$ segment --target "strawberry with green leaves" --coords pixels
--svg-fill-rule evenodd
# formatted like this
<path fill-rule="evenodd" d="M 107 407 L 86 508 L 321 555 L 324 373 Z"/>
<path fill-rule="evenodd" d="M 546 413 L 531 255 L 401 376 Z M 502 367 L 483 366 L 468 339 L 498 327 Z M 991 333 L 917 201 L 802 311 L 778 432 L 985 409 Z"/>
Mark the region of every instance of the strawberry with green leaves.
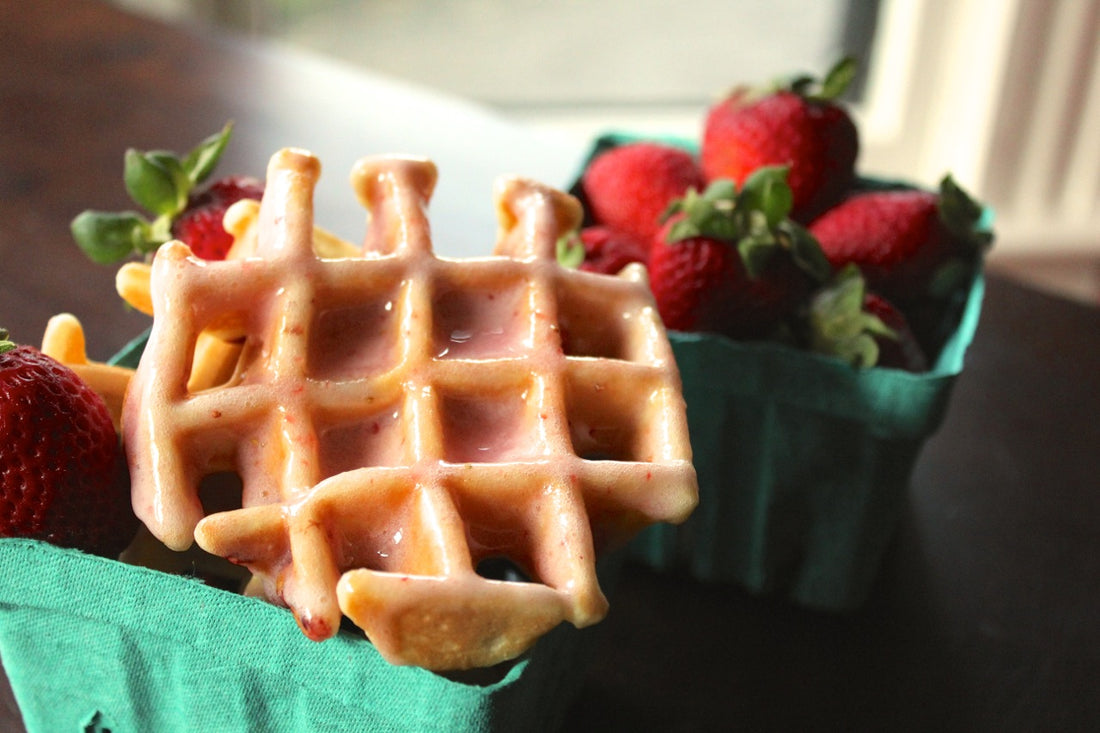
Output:
<path fill-rule="evenodd" d="M 912 372 L 922 372 L 928 370 L 928 361 L 904 314 L 892 303 L 878 294 L 868 291 L 864 277 L 856 265 L 852 264 L 840 269 L 831 280 L 814 293 L 807 308 L 808 347 L 811 351 L 837 357 L 857 367 L 866 368 L 875 366 L 900 369 Z"/>
<path fill-rule="evenodd" d="M 227 177 L 216 181 L 204 189 L 200 187 L 212 174 L 229 140 L 232 126 L 228 125 L 218 133 L 207 138 L 182 157 L 164 150 L 143 151 L 127 150 L 124 160 L 124 179 L 126 188 L 134 202 L 151 214 L 152 218 L 134 211 L 116 212 L 84 211 L 73 220 L 70 228 L 78 246 L 95 262 L 109 264 L 135 255 L 149 257 L 162 244 L 171 239 L 178 239 L 189 245 L 196 256 L 212 260 L 224 259 L 232 243 L 232 237 L 224 229 L 222 222 L 226 209 L 240 199 L 261 199 L 264 185 L 259 180 L 246 177 Z"/>
<path fill-rule="evenodd" d="M 861 269 L 870 289 L 881 293 L 893 302 L 903 304 L 959 290 L 959 276 L 970 272 L 969 266 L 990 244 L 993 235 L 983 224 L 983 207 L 975 201 L 948 175 L 942 179 L 938 192 L 911 189 L 865 191 L 854 194 L 813 221 L 809 227 L 832 265 L 837 269 L 851 262 Z"/>
<path fill-rule="evenodd" d="M 792 219 L 805 223 L 840 199 L 855 181 L 855 167 L 859 149 L 858 131 L 847 110 L 837 101 L 855 75 L 856 65 L 852 59 L 842 59 L 821 82 L 806 74 L 760 89 L 740 87 L 709 109 L 705 120 L 700 153 L 702 167 L 708 181 L 727 178 L 741 185 L 754 171 L 766 166 L 785 166 L 790 169 L 788 181 L 793 194 Z"/>
<path fill-rule="evenodd" d="M 4 445 L 3 464 L 0 468 L 0 536 L 37 539 L 106 556 L 117 556 L 132 540 L 139 525 L 131 507 L 128 482 L 120 442 L 103 399 L 70 369 L 30 346 L 15 344 L 0 330 L 0 443 Z"/>
<path fill-rule="evenodd" d="M 828 278 L 830 267 L 805 229 L 788 218 L 793 195 L 786 183 L 786 168 L 768 166 L 751 175 L 740 190 L 730 181 L 716 181 L 701 194 L 693 190 L 670 207 L 665 225 L 651 246 L 649 261 L 650 284 L 665 326 L 673 330 L 714 332 L 738 339 L 768 338 L 806 295 L 814 282 Z"/>

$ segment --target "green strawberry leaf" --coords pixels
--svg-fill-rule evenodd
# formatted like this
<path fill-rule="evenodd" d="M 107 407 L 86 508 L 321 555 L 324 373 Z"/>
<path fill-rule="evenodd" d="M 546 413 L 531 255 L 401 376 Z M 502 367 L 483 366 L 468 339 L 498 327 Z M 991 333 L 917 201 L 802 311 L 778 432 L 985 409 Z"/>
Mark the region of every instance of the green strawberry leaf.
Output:
<path fill-rule="evenodd" d="M 863 309 L 866 288 L 864 278 L 856 265 L 849 265 L 839 271 L 833 279 L 813 296 L 808 313 L 810 341 L 809 346 L 812 351 L 837 357 L 856 367 L 872 367 L 878 362 L 879 348 L 876 337 L 897 338 L 896 333 L 879 318 Z"/>
<path fill-rule="evenodd" d="M 719 207 L 705 209 L 705 214 L 698 216 L 697 227 L 701 235 L 724 241 L 734 241 L 743 236 L 744 226 L 734 217 L 730 216 L 729 212 Z"/>
<path fill-rule="evenodd" d="M 797 265 L 817 281 L 824 282 L 832 275 L 832 268 L 816 240 L 807 230 L 788 218 L 793 204 L 793 196 L 787 181 L 789 168 L 785 166 L 766 166 L 754 171 L 746 180 L 740 192 L 731 180 L 719 179 L 712 182 L 702 194 L 690 188 L 684 196 L 668 205 L 662 220 L 680 214 L 669 229 L 667 237 L 669 243 L 702 236 L 726 242 L 736 247 L 751 278 L 759 277 L 772 253 L 779 248 L 786 248 Z"/>
<path fill-rule="evenodd" d="M 692 223 L 690 219 L 685 217 L 676 221 L 670 226 L 666 236 L 667 243 L 673 243 L 699 236 L 698 228 Z"/>
<path fill-rule="evenodd" d="M 948 174 L 940 181 L 939 214 L 942 221 L 953 234 L 969 245 L 974 253 L 983 252 L 992 245 L 994 234 L 987 221 L 987 207 L 974 199 Z"/>
<path fill-rule="evenodd" d="M 791 253 L 792 257 L 797 265 L 817 282 L 825 282 L 832 276 L 833 272 L 832 266 L 815 237 L 804 227 L 793 221 L 787 220 L 777 225 L 777 236 L 784 245 Z"/>
<path fill-rule="evenodd" d="M 749 277 L 753 279 L 759 278 L 765 270 L 768 262 L 775 251 L 776 245 L 774 237 L 767 230 L 748 235 L 740 239 L 737 243 L 737 249 Z"/>
<path fill-rule="evenodd" d="M 810 74 L 800 73 L 779 81 L 774 85 L 774 89 L 791 91 L 809 101 L 820 103 L 835 102 L 847 91 L 858 71 L 858 62 L 854 57 L 846 56 L 836 62 L 823 79 L 819 79 Z"/>
<path fill-rule="evenodd" d="M 816 77 L 805 73 L 800 73 L 783 79 L 776 84 L 776 88 L 782 90 L 788 90 L 804 97 L 812 96 L 812 91 L 817 82 Z"/>
<path fill-rule="evenodd" d="M 149 223 L 135 212 L 103 212 L 87 210 L 81 213 L 71 223 L 71 233 L 80 249 L 93 261 L 100 264 L 115 262 L 129 256 L 133 251 L 146 251 L 149 231 Z"/>
<path fill-rule="evenodd" d="M 163 166 L 173 178 L 173 185 L 178 195 L 173 208 L 163 212 L 155 212 L 159 215 L 172 219 L 187 208 L 189 198 L 194 186 L 183 167 L 182 161 L 172 152 L 164 151 L 150 151 L 145 154 L 149 159 Z"/>
<path fill-rule="evenodd" d="M 182 167 L 192 184 L 196 185 L 206 180 L 213 172 L 229 141 L 234 123 L 228 122 L 222 130 L 204 139 L 182 159 Z"/>
<path fill-rule="evenodd" d="M 852 338 L 844 341 L 839 344 L 835 355 L 854 366 L 868 368 L 877 364 L 880 350 L 876 341 L 867 334 L 857 334 Z"/>
<path fill-rule="evenodd" d="M 570 269 L 578 269 L 585 259 L 586 251 L 577 231 L 571 231 L 558 239 L 556 243 L 556 258 L 559 264 Z"/>
<path fill-rule="evenodd" d="M 685 207 L 684 212 L 687 218 L 694 226 L 698 231 L 703 232 L 707 230 L 708 222 L 715 218 L 715 208 L 703 205 L 690 205 L 694 202 L 689 201 L 685 201 Z M 705 197 L 697 200 L 701 202 L 705 201 Z"/>
<path fill-rule="evenodd" d="M 789 166 L 765 166 L 753 171 L 743 183 L 740 204 L 749 209 L 763 212 L 767 220 L 767 227 L 774 227 L 787 218 L 793 205 L 793 194 L 787 182 Z"/>
<path fill-rule="evenodd" d="M 827 73 L 822 83 L 821 90 L 815 98 L 822 100 L 836 100 L 848 89 L 858 72 L 858 62 L 854 57 L 844 56 Z"/>
<path fill-rule="evenodd" d="M 737 188 L 735 182 L 729 179 L 716 179 L 708 185 L 702 195 L 702 201 L 712 206 L 719 208 L 729 208 L 737 195 Z"/>
<path fill-rule="evenodd" d="M 141 152 L 130 148 L 125 154 L 124 163 L 124 181 L 127 190 L 133 200 L 147 210 L 157 215 L 172 215 L 181 211 L 186 205 L 190 184 L 179 160 L 173 154 L 162 151 Z"/>
<path fill-rule="evenodd" d="M 731 181 L 722 180 L 711 184 L 702 194 L 694 188 L 689 188 L 683 197 L 670 203 L 662 217 L 662 221 L 678 214 L 683 215 L 674 221 L 667 234 L 667 241 L 675 242 L 694 237 L 705 236 L 717 239 L 729 240 L 736 233 L 729 219 L 728 212 L 732 205 L 731 201 L 735 194 L 729 192 L 736 191 Z"/>

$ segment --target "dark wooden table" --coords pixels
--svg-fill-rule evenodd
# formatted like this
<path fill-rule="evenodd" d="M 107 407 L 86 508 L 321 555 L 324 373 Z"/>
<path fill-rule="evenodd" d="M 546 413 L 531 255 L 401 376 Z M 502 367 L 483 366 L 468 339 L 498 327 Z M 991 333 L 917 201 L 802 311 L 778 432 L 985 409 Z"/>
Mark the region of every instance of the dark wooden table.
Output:
<path fill-rule="evenodd" d="M 621 582 L 610 617 L 592 635 L 598 650 L 569 723 L 577 729 L 644 730 L 781 729 L 997 731 L 1001 730 L 1100 730 L 1100 484 L 1096 454 L 1100 441 L 1100 311 L 990 277 L 983 319 L 943 427 L 926 446 L 915 471 L 903 522 L 871 598 L 859 612 L 836 616 L 799 609 L 779 600 L 754 598 L 733 587 L 713 587 L 630 567 Z M 362 154 L 399 151 L 426 154 L 440 161 L 441 188 L 432 223 L 440 252 L 465 255 L 484 253 L 492 240 L 491 177 L 514 171 L 566 186 L 583 150 L 533 136 L 453 100 L 442 100 L 284 49 L 173 29 L 82 0 L 0 4 L 0 322 L 25 341 L 37 341 L 50 314 L 75 311 L 86 325 L 93 358 L 105 358 L 147 321 L 123 309 L 112 294 L 113 268 L 94 267 L 75 253 L 67 222 L 83 208 L 121 209 L 129 206 L 121 185 L 121 155 L 126 146 L 185 148 L 232 118 L 238 131 L 223 166 L 226 171 L 262 173 L 268 154 L 287 144 L 318 151 L 332 186 L 319 192 L 319 222 L 354 239 L 363 215 L 345 189 L 346 171 Z M 0 730 L 19 729 L 19 713 L 7 691 L 0 706 Z"/>

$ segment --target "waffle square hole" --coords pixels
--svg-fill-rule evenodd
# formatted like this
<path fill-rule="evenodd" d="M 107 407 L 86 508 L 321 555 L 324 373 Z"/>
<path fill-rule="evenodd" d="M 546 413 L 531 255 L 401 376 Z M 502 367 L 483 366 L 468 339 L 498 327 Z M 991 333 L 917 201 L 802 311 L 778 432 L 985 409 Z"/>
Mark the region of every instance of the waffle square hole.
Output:
<path fill-rule="evenodd" d="M 531 526 L 532 516 L 528 506 L 538 498 L 539 487 L 523 485 L 522 481 L 512 482 L 502 491 L 500 483 L 489 483 L 488 490 L 483 486 L 464 486 L 460 480 L 449 488 L 456 508 L 463 521 L 471 560 L 478 574 L 489 579 L 516 582 L 539 582 L 534 566 L 534 549 L 538 544 L 537 527 Z"/>
<path fill-rule="evenodd" d="M 252 320 L 246 313 L 230 312 L 196 326 L 193 344 L 194 352 L 186 380 L 190 392 L 200 392 L 210 389 L 232 386 L 232 382 L 241 381 L 243 371 L 242 357 L 248 353 L 247 345 L 261 343 L 261 337 L 253 332 Z"/>
<path fill-rule="evenodd" d="M 407 553 L 429 541 L 421 535 L 419 529 L 423 522 L 418 516 L 412 482 L 398 479 L 394 481 L 379 481 L 357 498 L 354 506 L 335 502 L 325 514 L 331 537 L 336 562 L 341 571 L 363 568 L 380 571 L 397 571 L 406 566 Z"/>
<path fill-rule="evenodd" d="M 367 377 L 386 372 L 396 364 L 400 357 L 398 345 L 398 306 L 396 297 L 381 297 L 359 303 L 346 303 L 320 310 L 314 318 L 310 335 L 309 354 L 309 373 L 317 379 L 344 380 Z"/>
<path fill-rule="evenodd" d="M 453 285 L 442 281 L 437 289 L 433 304 L 433 356 L 443 359 L 492 359 L 520 357 L 532 348 L 529 299 L 529 290 L 524 283 L 518 282 L 505 288 L 473 285 Z"/>
<path fill-rule="evenodd" d="M 357 420 L 332 420 L 320 426 L 318 432 L 320 470 L 325 477 L 364 467 L 396 467 L 408 464 L 406 445 L 401 417 L 401 408 L 396 404 Z"/>
<path fill-rule="evenodd" d="M 607 384 L 582 374 L 572 373 L 566 383 L 566 407 L 570 437 L 574 453 L 584 459 L 639 462 L 652 462 L 654 454 L 648 440 L 657 426 L 646 425 L 646 409 L 648 398 L 644 386 L 627 382 L 616 385 Z"/>
<path fill-rule="evenodd" d="M 487 395 L 471 395 L 443 392 L 439 403 L 444 461 L 455 463 L 498 463 L 526 459 L 539 453 L 542 442 L 535 425 L 538 417 L 528 403 L 529 388 L 518 388 Z"/>
<path fill-rule="evenodd" d="M 562 348 L 566 356 L 629 360 L 637 360 L 638 356 L 632 352 L 632 344 L 640 340 L 633 331 L 640 327 L 637 316 L 637 309 L 623 291 L 620 283 L 612 281 L 609 288 L 592 282 L 594 278 L 585 278 L 583 285 L 573 281 L 562 283 L 558 293 L 558 322 Z"/>

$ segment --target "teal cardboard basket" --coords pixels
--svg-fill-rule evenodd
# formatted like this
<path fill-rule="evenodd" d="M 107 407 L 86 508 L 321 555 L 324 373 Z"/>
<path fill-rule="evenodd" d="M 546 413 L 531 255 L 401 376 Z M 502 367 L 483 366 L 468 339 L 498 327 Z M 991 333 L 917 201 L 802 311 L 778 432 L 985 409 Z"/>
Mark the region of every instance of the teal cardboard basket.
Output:
<path fill-rule="evenodd" d="M 699 506 L 683 526 L 651 526 L 633 541 L 632 556 L 660 570 L 682 569 L 703 582 L 737 582 L 755 594 L 782 593 L 801 605 L 826 610 L 851 610 L 863 603 L 873 583 L 904 506 L 910 475 L 924 443 L 942 423 L 955 380 L 979 319 L 985 280 L 979 271 L 972 282 L 961 321 L 929 372 L 918 374 L 892 369 L 855 369 L 839 361 L 769 343 L 743 343 L 705 334 L 670 333 L 683 382 L 689 428 L 700 492 Z"/>
<path fill-rule="evenodd" d="M 283 731 L 470 731 L 557 730 L 581 683 L 586 632 L 564 625 L 542 638 L 528 654 L 485 685 L 459 681 L 415 667 L 397 667 L 386 662 L 359 632 L 343 632 L 320 644 L 303 637 L 289 612 L 258 600 L 208 586 L 197 580 L 126 564 L 30 540 L 0 538 L 0 654 L 28 731 L 140 733 L 158 731 L 278 732 Z"/>
<path fill-rule="evenodd" d="M 924 442 L 939 428 L 979 320 L 984 288 L 982 264 L 977 262 L 967 291 L 957 298 L 958 322 L 945 338 L 929 372 L 916 374 L 894 369 L 856 369 L 840 361 L 775 343 L 735 341 L 718 335 L 669 333 L 682 378 L 691 441 L 700 490 L 699 506 L 683 525 L 647 527 L 631 544 L 631 557 L 658 570 L 684 572 L 701 581 L 737 583 L 755 594 L 781 595 L 800 605 L 833 612 L 855 609 L 866 600 L 904 507 L 909 478 Z M 606 149 L 642 138 L 617 132 L 596 140 L 588 160 Z M 862 178 L 861 188 L 909 188 L 904 182 Z M 684 140 L 663 139 L 667 143 L 691 149 Z"/>

